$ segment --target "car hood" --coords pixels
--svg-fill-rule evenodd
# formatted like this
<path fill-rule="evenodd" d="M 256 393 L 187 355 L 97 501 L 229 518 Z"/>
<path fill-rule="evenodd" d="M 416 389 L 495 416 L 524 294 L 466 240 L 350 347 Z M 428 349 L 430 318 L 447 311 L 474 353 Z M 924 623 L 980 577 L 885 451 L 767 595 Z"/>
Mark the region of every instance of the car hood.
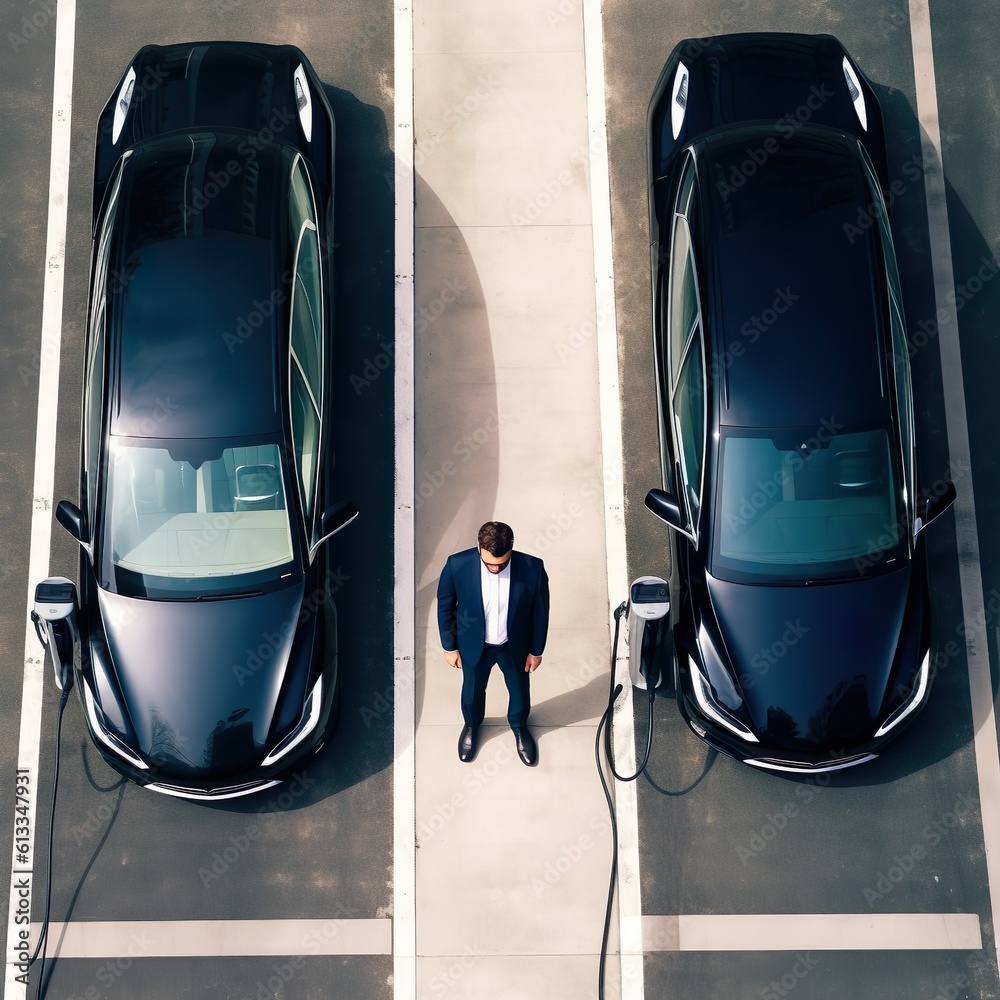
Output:
<path fill-rule="evenodd" d="M 137 751 L 161 775 L 191 779 L 226 775 L 261 764 L 282 688 L 303 595 L 301 584 L 270 594 L 210 601 L 161 601 L 130 598 L 101 591 L 99 600 L 111 659 L 121 693 L 122 707 L 134 730 Z"/>
<path fill-rule="evenodd" d="M 790 587 L 737 584 L 706 577 L 719 632 L 755 731 L 765 745 L 802 749 L 838 751 L 871 737 L 889 685 L 906 618 L 913 571 L 908 566 L 889 574 L 837 584 Z"/>

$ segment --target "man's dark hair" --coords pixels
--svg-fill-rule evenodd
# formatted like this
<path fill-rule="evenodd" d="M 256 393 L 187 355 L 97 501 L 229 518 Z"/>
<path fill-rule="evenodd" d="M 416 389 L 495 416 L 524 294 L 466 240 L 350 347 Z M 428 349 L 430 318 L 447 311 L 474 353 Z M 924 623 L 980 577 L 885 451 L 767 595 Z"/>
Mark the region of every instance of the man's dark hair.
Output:
<path fill-rule="evenodd" d="M 478 535 L 478 543 L 479 547 L 486 550 L 494 557 L 500 557 L 505 555 L 513 549 L 513 532 L 509 525 L 502 522 L 488 521 L 480 529 Z"/>

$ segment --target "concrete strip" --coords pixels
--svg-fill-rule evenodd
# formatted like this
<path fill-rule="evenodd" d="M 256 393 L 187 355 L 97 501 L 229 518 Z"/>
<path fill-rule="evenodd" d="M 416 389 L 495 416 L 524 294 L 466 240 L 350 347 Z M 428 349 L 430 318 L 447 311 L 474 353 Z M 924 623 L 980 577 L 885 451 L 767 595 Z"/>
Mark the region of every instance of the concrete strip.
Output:
<path fill-rule="evenodd" d="M 644 946 L 647 952 L 664 951 L 768 951 L 927 950 L 980 950 L 982 946 L 979 915 L 956 913 L 916 914 L 889 913 L 885 914 L 770 914 L 647 916 L 642 917 Z"/>
<path fill-rule="evenodd" d="M 49 924 L 48 958 L 82 959 L 130 957 L 145 958 L 358 955 L 387 955 L 393 952 L 393 923 L 389 918 L 258 920 L 79 921 Z M 39 924 L 32 924 L 32 938 L 37 935 Z"/>
<path fill-rule="evenodd" d="M 972 711 L 975 730 L 975 749 L 991 908 L 995 920 L 998 911 L 996 894 L 1000 881 L 1000 853 L 995 849 L 1000 840 L 1000 763 L 988 647 L 971 456 L 951 247 L 951 242 L 941 144 L 929 6 L 927 0 L 910 0 L 909 9 L 916 91 L 917 116 L 921 127 L 923 167 L 946 422 L 950 461 L 954 467 L 969 470 L 959 488 L 954 510 Z M 1000 964 L 1000 938 L 994 933 L 994 948 Z"/>
<path fill-rule="evenodd" d="M 628 594 L 624 512 L 624 492 L 617 318 L 616 314 L 609 169 L 607 144 L 603 25 L 600 0 L 584 0 L 583 9 L 588 111 L 594 262 L 598 336 L 598 358 L 604 475 L 605 535 L 610 631 L 615 633 L 610 613 Z M 624 1000 L 642 1000 L 644 989 L 637 791 L 634 784 L 613 782 L 618 837 L 617 880 L 621 966 L 621 995 Z M 624 688 L 614 708 L 613 749 L 617 772 L 631 776 L 636 768 L 632 697 L 625 641 L 621 635 L 614 666 L 615 678 Z"/>
<path fill-rule="evenodd" d="M 414 293 L 414 217 L 415 199 L 413 161 L 413 11 L 410 3 L 394 4 L 394 127 L 392 140 L 395 153 L 395 316 L 394 395 L 395 459 L 393 640 L 394 656 L 393 851 L 393 995 L 396 1000 L 414 1000 L 416 993 L 416 877 L 414 831 L 415 804 L 414 551 L 414 394 L 413 371 Z"/>
<path fill-rule="evenodd" d="M 76 0 L 59 0 L 56 15 L 48 219 L 46 242 L 46 270 L 44 275 L 33 495 L 34 499 L 28 569 L 23 677 L 18 758 L 18 789 L 25 787 L 24 813 L 15 813 L 12 849 L 12 874 L 5 940 L 4 996 L 10 1000 L 23 1000 L 27 986 L 24 924 L 18 922 L 18 915 L 30 914 L 34 864 L 34 839 L 39 776 L 38 772 L 45 657 L 28 616 L 34 604 L 34 586 L 48 575 L 54 498 L 54 471 L 58 402 L 70 156 Z"/>
<path fill-rule="evenodd" d="M 423 488 L 417 518 L 418 624 L 426 628 L 417 745 L 418 981 L 465 995 L 511 996 L 524 995 L 524 969 L 529 965 L 551 1000 L 577 1000 L 581 981 L 596 979 L 611 851 L 608 813 L 593 762 L 595 714 L 608 681 L 605 466 L 598 378 L 589 141 L 582 13 L 539 0 L 495 7 L 470 0 L 448 3 L 425 0 L 416 10 L 417 315 L 450 280 L 462 288 L 452 301 L 417 324 L 417 481 Z M 514 526 L 516 548 L 544 557 L 553 590 L 550 632 L 540 673 L 532 681 L 533 703 L 545 709 L 530 720 L 539 742 L 539 766 L 529 771 L 518 760 L 504 715 L 506 694 L 497 671 L 487 701 L 488 727 L 475 763 L 460 764 L 454 747 L 460 726 L 458 674 L 444 666 L 434 624 L 434 588 L 446 555 L 473 544 L 479 524 L 495 516 Z M 602 666 L 601 678 L 591 672 L 591 652 Z M 578 639 L 581 628 L 591 633 L 590 649 Z"/>

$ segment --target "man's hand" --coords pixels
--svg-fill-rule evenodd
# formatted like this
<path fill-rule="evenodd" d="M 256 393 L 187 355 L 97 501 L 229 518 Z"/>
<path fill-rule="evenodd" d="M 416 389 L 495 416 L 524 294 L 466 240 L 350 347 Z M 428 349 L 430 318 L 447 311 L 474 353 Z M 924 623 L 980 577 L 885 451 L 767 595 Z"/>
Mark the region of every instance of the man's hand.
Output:
<path fill-rule="evenodd" d="M 529 654 L 526 661 L 525 670 L 527 672 L 534 672 L 540 665 L 543 657 Z"/>
<path fill-rule="evenodd" d="M 462 667 L 461 658 L 458 649 L 444 652 L 444 657 L 446 661 L 451 667 L 459 669 Z"/>

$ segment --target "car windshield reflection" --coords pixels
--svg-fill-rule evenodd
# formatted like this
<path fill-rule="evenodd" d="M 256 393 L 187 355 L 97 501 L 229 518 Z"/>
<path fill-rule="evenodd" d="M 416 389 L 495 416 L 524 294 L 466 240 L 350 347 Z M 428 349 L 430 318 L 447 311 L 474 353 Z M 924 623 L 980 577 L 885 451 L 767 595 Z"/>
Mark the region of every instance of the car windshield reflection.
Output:
<path fill-rule="evenodd" d="M 189 442 L 187 451 L 178 451 L 173 443 L 136 439 L 112 438 L 109 449 L 102 535 L 102 586 L 127 596 L 200 596 L 254 587 L 290 575 L 294 549 L 279 450 L 275 443 L 233 447 L 220 442 Z"/>
<path fill-rule="evenodd" d="M 897 558 L 906 551 L 900 513 L 902 509 L 886 429 L 837 434 L 822 440 L 813 433 L 793 430 L 780 432 L 728 431 L 722 436 L 720 456 L 720 473 L 713 550 L 712 575 L 735 582 L 800 582 L 856 576 L 864 571 L 897 568 Z"/>

